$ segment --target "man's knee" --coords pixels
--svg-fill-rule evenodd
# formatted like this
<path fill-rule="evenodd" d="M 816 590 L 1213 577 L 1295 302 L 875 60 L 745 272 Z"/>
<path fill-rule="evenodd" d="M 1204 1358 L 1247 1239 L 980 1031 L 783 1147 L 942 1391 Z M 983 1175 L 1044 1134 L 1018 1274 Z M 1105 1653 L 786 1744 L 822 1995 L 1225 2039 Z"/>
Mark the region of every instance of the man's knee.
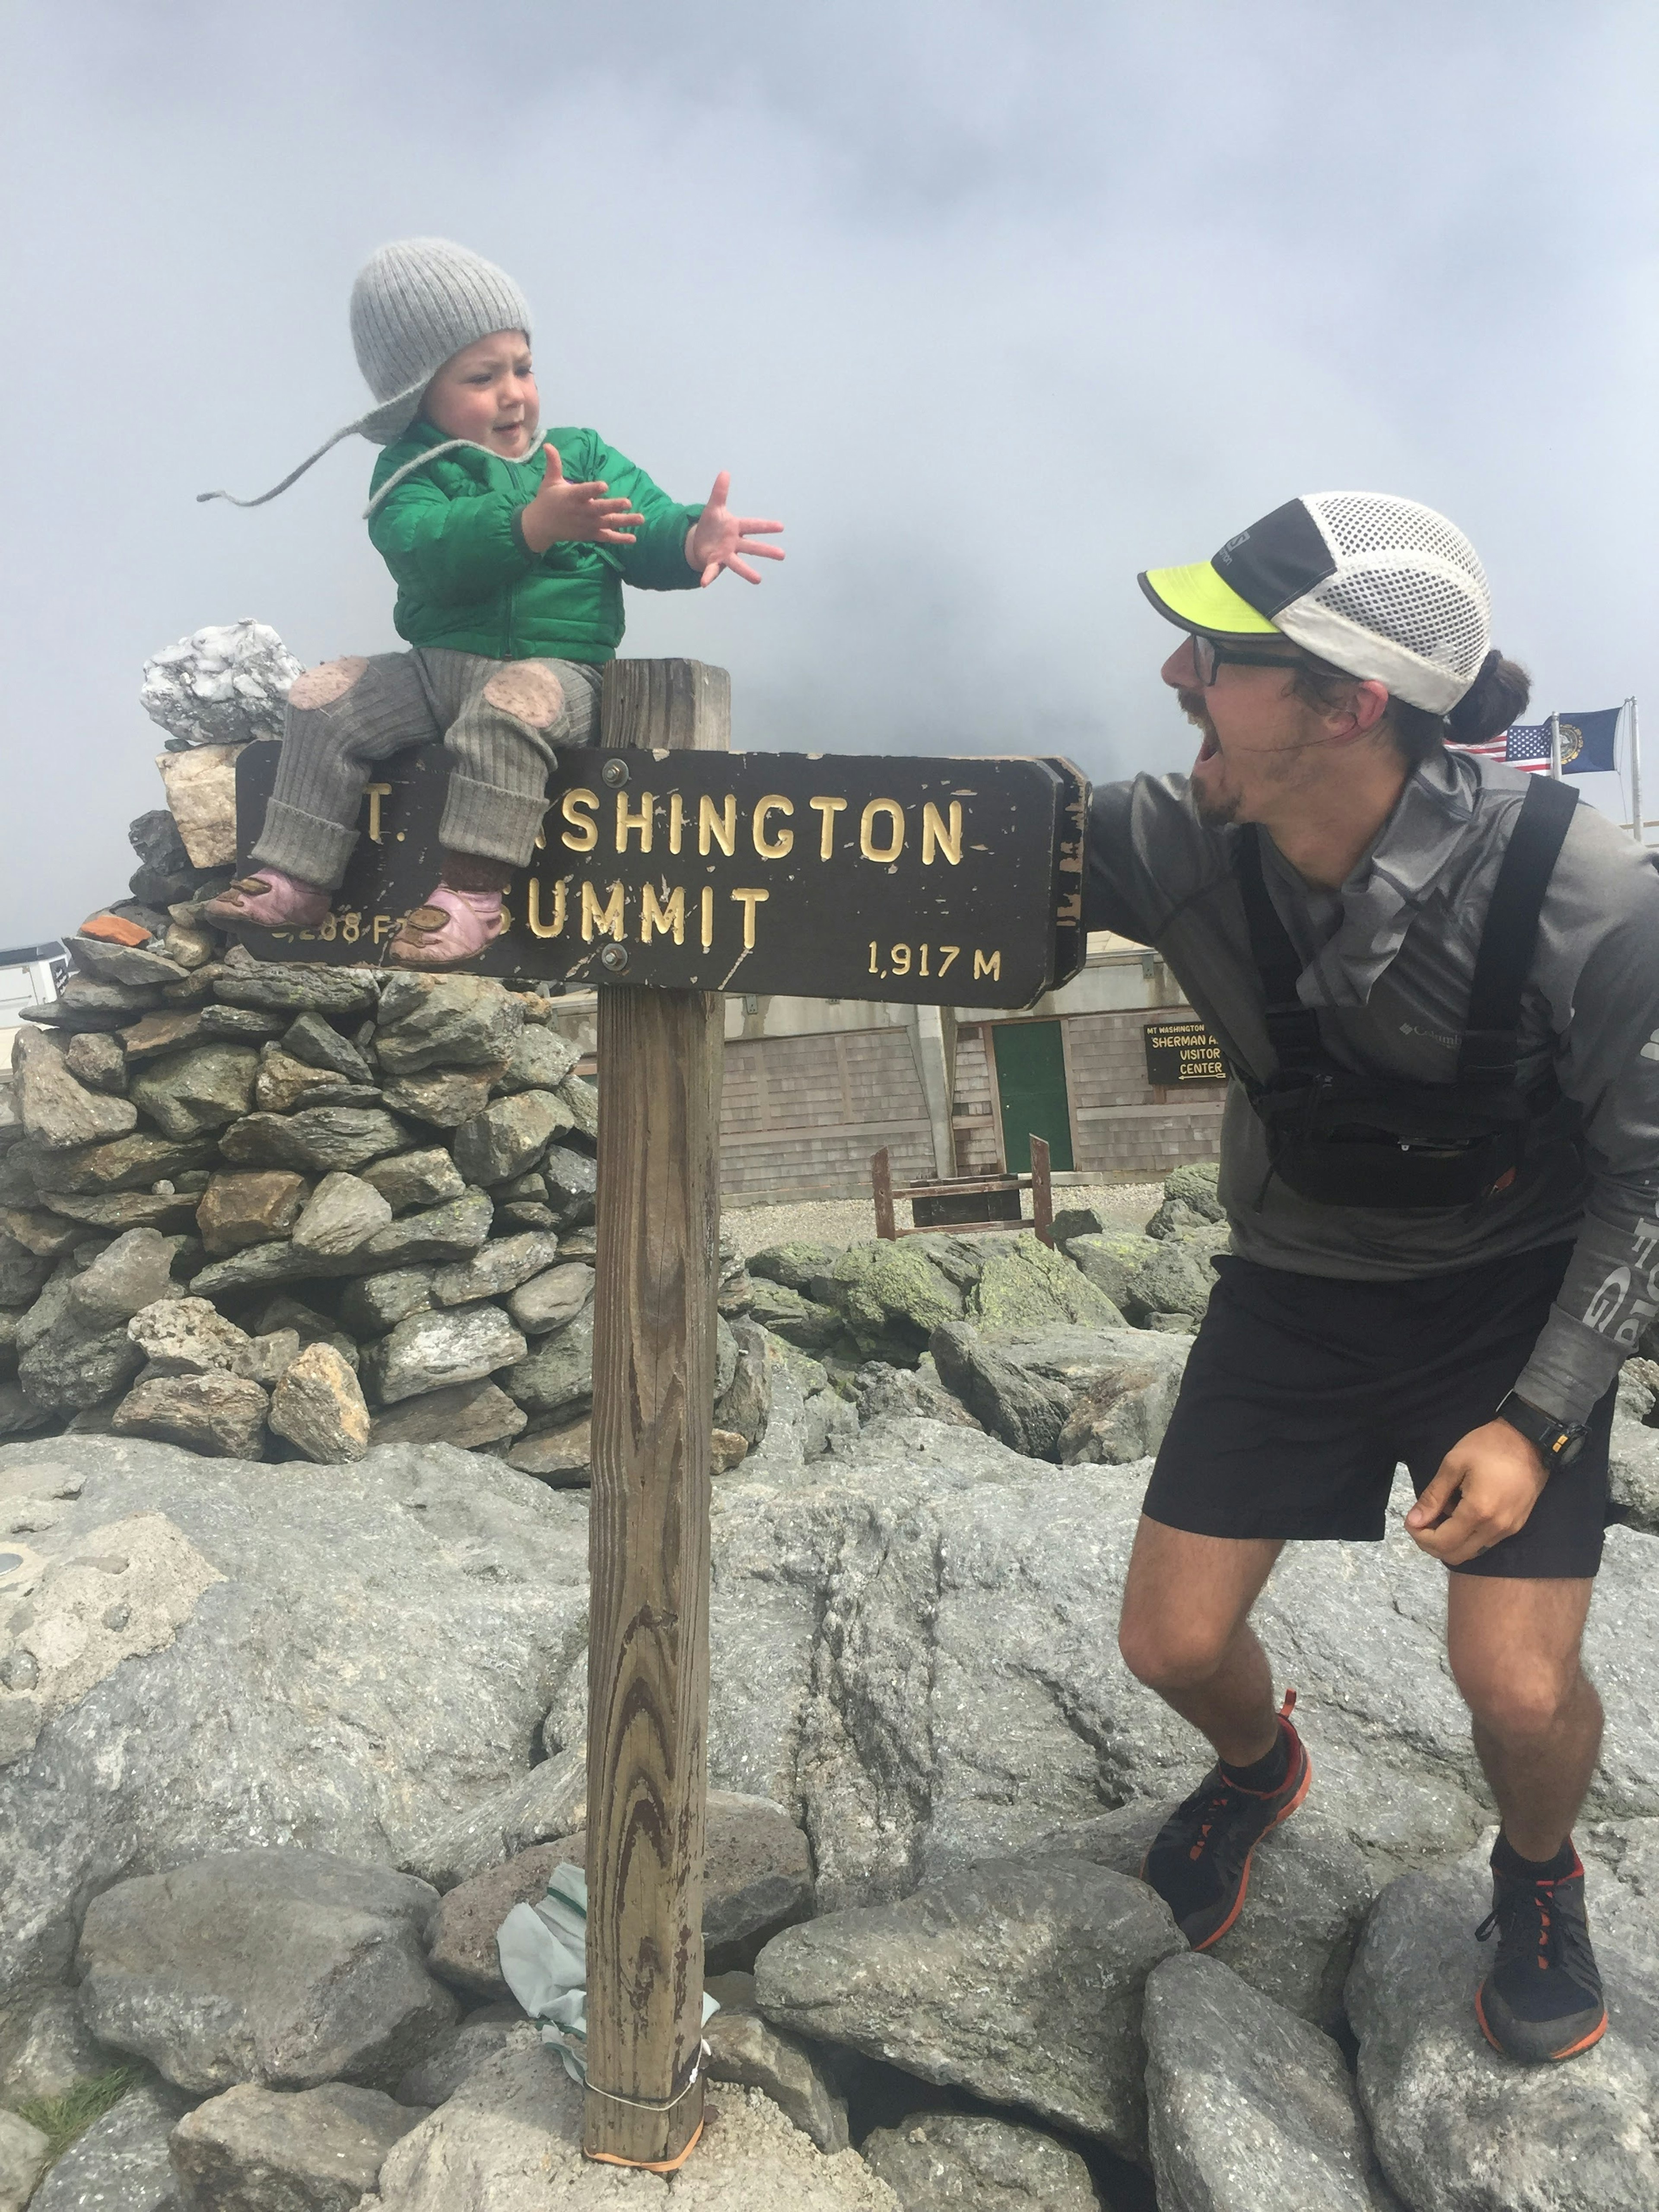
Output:
<path fill-rule="evenodd" d="M 564 710 L 565 695 L 559 679 L 546 665 L 533 661 L 510 662 L 488 680 L 482 696 L 489 705 L 537 730 L 545 729 L 557 720 Z"/>
<path fill-rule="evenodd" d="M 1208 1681 L 1222 1662 L 1231 1638 L 1232 1624 L 1174 1619 L 1127 1605 L 1119 1625 L 1118 1642 L 1121 1656 L 1132 1674 L 1148 1687 L 1159 1691 L 1188 1689 Z"/>
<path fill-rule="evenodd" d="M 313 709 L 331 706 L 350 691 L 361 678 L 368 665 L 365 657 L 353 656 L 335 659 L 306 671 L 295 679 L 288 696 L 288 703 L 298 710 Z"/>
<path fill-rule="evenodd" d="M 1582 1677 L 1576 1658 L 1570 1666 L 1519 1659 L 1508 1653 L 1497 1660 L 1482 1656 L 1463 1658 L 1454 1668 L 1458 1687 L 1476 1721 L 1503 1740 L 1517 1741 L 1547 1736 L 1559 1723 L 1576 1693 Z"/>

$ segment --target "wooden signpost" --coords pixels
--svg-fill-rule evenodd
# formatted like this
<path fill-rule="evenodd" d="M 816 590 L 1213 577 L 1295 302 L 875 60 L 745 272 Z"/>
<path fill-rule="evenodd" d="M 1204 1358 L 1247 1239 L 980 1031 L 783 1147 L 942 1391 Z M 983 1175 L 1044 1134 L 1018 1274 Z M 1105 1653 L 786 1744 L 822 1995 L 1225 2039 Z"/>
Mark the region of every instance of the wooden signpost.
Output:
<path fill-rule="evenodd" d="M 617 661 L 605 671 L 601 746 L 562 755 L 540 848 L 508 890 L 509 929 L 470 971 L 599 991 L 599 1111 L 590 1559 L 586 2151 L 599 2159 L 666 2170 L 685 2157 L 702 2127 L 701 1933 L 707 1754 L 710 1437 L 714 1375 L 723 991 L 1022 1007 L 1068 979 L 1083 963 L 1081 895 L 1088 786 L 1066 761 L 730 753 L 727 675 L 694 661 Z M 359 845 L 329 921 L 317 931 L 243 933 L 256 957 L 330 963 L 378 963 L 399 919 L 433 888 L 447 763 L 439 747 L 396 756 L 366 795 Z M 249 745 L 238 760 L 239 846 L 246 857 L 258 833 L 278 748 Z"/>

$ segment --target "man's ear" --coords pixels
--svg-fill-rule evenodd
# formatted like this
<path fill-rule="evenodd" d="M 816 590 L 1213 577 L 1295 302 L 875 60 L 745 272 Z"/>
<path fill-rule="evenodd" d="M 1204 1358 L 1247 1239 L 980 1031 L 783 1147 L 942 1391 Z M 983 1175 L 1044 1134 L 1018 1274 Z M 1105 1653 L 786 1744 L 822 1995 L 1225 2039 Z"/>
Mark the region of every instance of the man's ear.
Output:
<path fill-rule="evenodd" d="M 1340 745 L 1358 742 L 1375 732 L 1387 714 L 1390 696 L 1386 685 L 1372 678 L 1356 681 L 1347 696 L 1344 707 L 1332 716 L 1331 741 Z"/>

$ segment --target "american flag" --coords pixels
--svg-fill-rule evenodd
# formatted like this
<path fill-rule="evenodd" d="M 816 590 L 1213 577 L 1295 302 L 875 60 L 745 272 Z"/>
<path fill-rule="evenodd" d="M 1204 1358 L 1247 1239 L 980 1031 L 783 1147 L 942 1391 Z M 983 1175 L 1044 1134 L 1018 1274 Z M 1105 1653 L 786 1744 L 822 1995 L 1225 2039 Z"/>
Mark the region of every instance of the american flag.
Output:
<path fill-rule="evenodd" d="M 1516 725 L 1483 743 L 1450 747 L 1529 772 L 1548 773 L 1551 763 L 1551 732 L 1548 722 L 1537 725 Z"/>

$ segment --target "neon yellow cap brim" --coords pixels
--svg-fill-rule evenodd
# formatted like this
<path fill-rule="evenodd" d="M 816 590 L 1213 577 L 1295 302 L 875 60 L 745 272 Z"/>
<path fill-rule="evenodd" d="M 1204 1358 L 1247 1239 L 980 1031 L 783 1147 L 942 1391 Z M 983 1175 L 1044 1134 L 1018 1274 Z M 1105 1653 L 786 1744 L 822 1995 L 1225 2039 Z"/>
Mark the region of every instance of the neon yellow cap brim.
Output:
<path fill-rule="evenodd" d="M 1280 635 L 1274 623 L 1252 606 L 1224 581 L 1210 561 L 1143 572 L 1138 579 L 1148 599 L 1168 620 L 1188 629 L 1223 638 Z"/>

